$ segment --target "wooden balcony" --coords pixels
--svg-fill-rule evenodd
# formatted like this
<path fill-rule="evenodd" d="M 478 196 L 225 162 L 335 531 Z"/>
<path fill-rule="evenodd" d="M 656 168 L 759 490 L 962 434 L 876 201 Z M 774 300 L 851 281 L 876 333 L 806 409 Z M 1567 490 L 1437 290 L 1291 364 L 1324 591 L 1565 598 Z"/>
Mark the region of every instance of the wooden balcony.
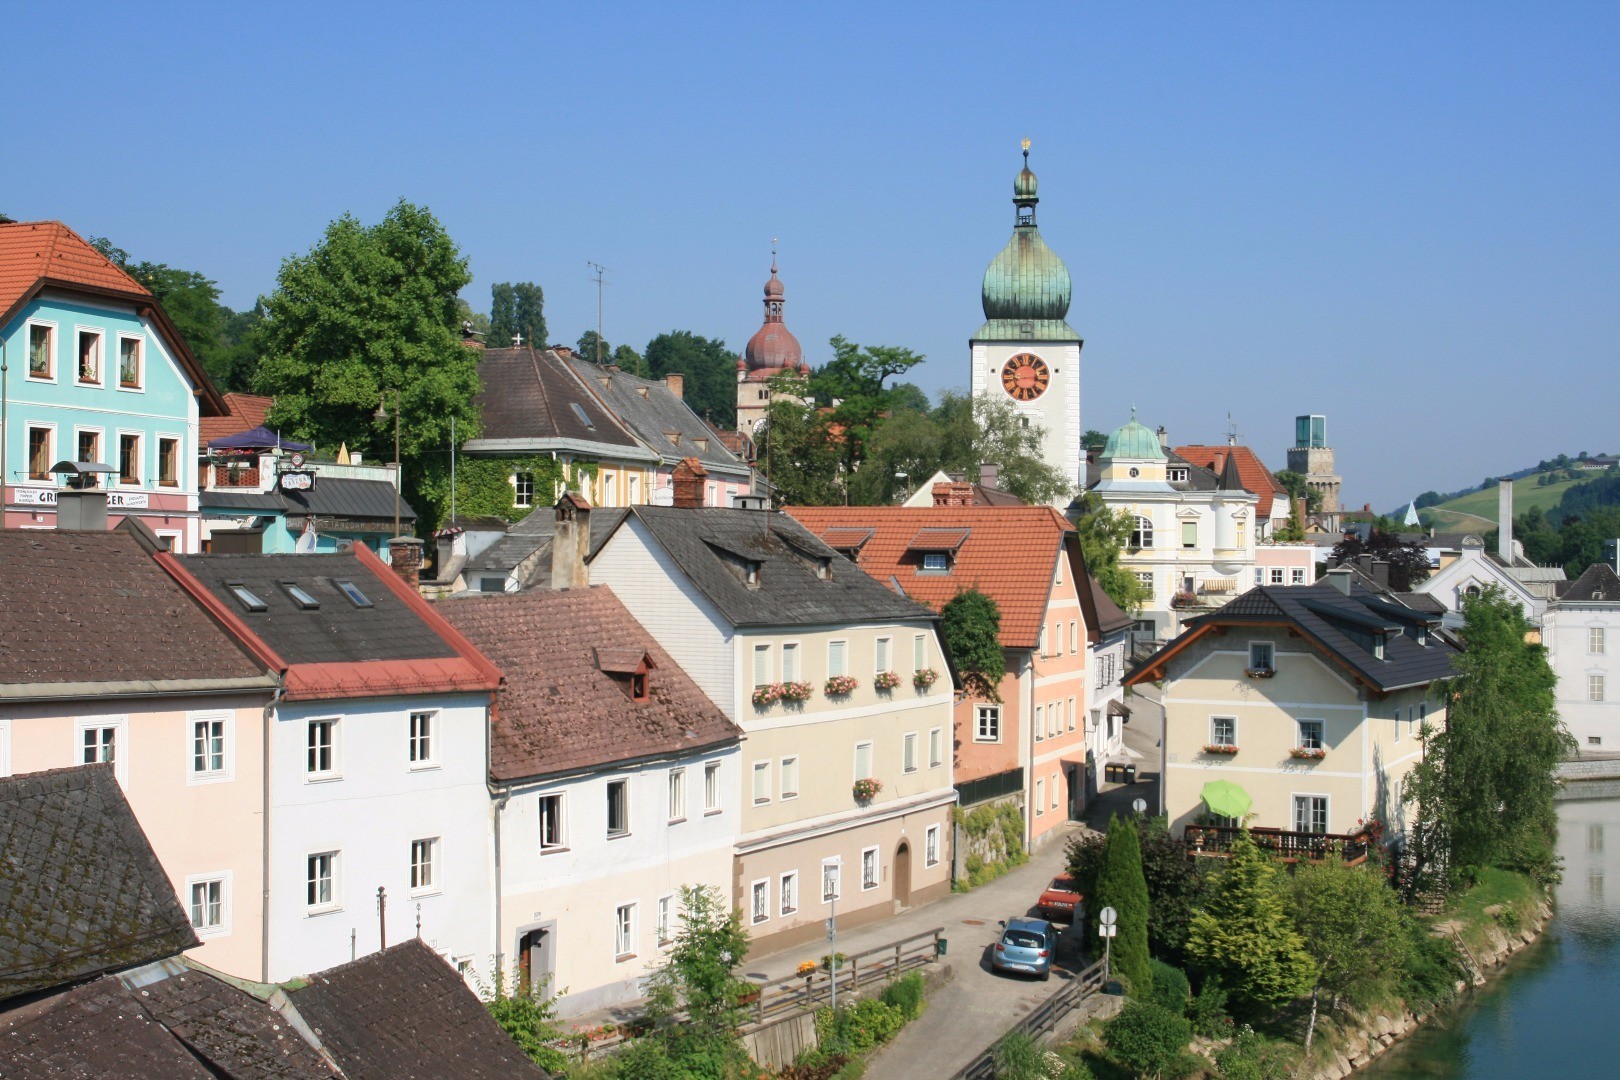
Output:
<path fill-rule="evenodd" d="M 1256 827 L 1247 831 L 1257 847 L 1291 863 L 1303 860 L 1315 862 L 1334 858 L 1351 866 L 1366 862 L 1371 839 L 1366 833 L 1342 834 L 1315 833 Z M 1183 834 L 1192 855 L 1226 857 L 1242 830 L 1237 827 L 1188 825 Z"/>

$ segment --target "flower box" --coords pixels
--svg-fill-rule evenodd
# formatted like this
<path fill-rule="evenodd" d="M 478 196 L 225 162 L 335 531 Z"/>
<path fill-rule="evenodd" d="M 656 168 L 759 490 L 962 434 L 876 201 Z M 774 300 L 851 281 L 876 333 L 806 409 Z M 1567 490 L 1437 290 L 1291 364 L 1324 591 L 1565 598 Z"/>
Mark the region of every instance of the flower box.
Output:
<path fill-rule="evenodd" d="M 1325 758 L 1326 752 L 1325 748 L 1294 747 L 1289 750 L 1291 758 L 1307 760 L 1320 760 Z"/>
<path fill-rule="evenodd" d="M 791 702 L 802 702 L 808 700 L 813 695 L 813 688 L 809 682 L 788 682 L 781 684 L 781 696 L 783 700 Z"/>
<path fill-rule="evenodd" d="M 1274 677 L 1277 669 L 1270 667 L 1262 668 L 1250 668 L 1246 669 L 1245 674 L 1252 679 L 1261 679 Z"/>
<path fill-rule="evenodd" d="M 852 790 L 855 799 L 862 801 L 869 801 L 882 790 L 882 783 L 875 778 L 864 778 L 854 782 Z"/>
<path fill-rule="evenodd" d="M 813 974 L 817 971 L 819 966 L 816 961 L 806 960 L 797 965 L 796 969 L 796 973 L 801 976 L 809 976 Z"/>
<path fill-rule="evenodd" d="M 846 696 L 854 691 L 860 685 L 857 678 L 847 675 L 836 675 L 828 678 L 824 685 L 824 692 L 828 697 L 841 696 Z"/>
<path fill-rule="evenodd" d="M 756 686 L 752 695 L 752 702 L 756 708 L 766 708 L 775 703 L 783 697 L 783 684 L 777 683 Z"/>
<path fill-rule="evenodd" d="M 879 672 L 874 680 L 875 687 L 879 690 L 885 691 L 895 689 L 901 685 L 901 677 L 895 672 L 891 671 Z"/>
<path fill-rule="evenodd" d="M 1188 608 L 1199 606 L 1198 596 L 1194 592 L 1182 590 L 1175 593 L 1171 598 L 1169 602 L 1170 607 L 1175 609 Z"/>
<path fill-rule="evenodd" d="M 913 675 L 913 685 L 920 690 L 925 690 L 931 687 L 938 679 L 938 673 L 933 668 L 917 669 Z"/>
<path fill-rule="evenodd" d="M 1207 744 L 1202 747 L 1204 753 L 1210 754 L 1227 755 L 1234 755 L 1240 750 L 1237 744 Z"/>

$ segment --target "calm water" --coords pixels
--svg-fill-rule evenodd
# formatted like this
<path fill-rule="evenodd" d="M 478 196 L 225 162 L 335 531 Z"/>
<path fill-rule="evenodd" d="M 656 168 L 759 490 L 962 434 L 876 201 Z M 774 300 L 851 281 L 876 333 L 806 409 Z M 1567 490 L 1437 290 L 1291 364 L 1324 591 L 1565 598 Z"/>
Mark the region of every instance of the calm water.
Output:
<path fill-rule="evenodd" d="M 1560 851 L 1565 863 L 1564 881 L 1558 890 L 1555 916 L 1539 942 L 1513 959 L 1506 972 L 1472 995 L 1467 1004 L 1436 1019 L 1370 1066 L 1364 1074 L 1384 1080 L 1410 1077 L 1479 1080 L 1555 1077 L 1563 1080 L 1620 1075 L 1620 873 L 1620 799 L 1560 803 Z"/>

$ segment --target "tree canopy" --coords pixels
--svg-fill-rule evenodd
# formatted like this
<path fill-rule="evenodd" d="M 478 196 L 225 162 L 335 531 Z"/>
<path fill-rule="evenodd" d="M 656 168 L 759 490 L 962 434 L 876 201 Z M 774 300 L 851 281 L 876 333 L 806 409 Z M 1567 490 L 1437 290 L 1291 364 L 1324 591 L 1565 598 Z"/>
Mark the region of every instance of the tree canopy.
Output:
<path fill-rule="evenodd" d="M 1087 569 L 1104 591 L 1123 611 L 1130 612 L 1139 611 L 1144 603 L 1151 598 L 1151 591 L 1139 581 L 1135 575 L 1120 564 L 1120 555 L 1129 540 L 1134 529 L 1133 515 L 1126 509 L 1109 510 L 1096 493 L 1086 492 L 1072 512 Z"/>
<path fill-rule="evenodd" d="M 1389 564 L 1390 588 L 1398 592 L 1410 591 L 1427 578 L 1431 571 L 1426 547 L 1416 542 L 1402 542 L 1393 528 L 1375 525 L 1369 531 L 1368 539 L 1363 540 L 1357 533 L 1347 532 L 1331 552 L 1330 565 L 1353 561 L 1362 554 L 1368 554 Z"/>
<path fill-rule="evenodd" d="M 966 589 L 947 602 L 942 609 L 943 633 L 956 667 L 970 693 L 987 700 L 1000 702 L 1000 682 L 1006 670 L 1006 661 L 999 638 L 1000 610 L 994 599 L 975 589 Z"/>
<path fill-rule="evenodd" d="M 1114 968 L 1127 979 L 1134 995 L 1149 997 L 1153 986 L 1148 943 L 1149 895 L 1143 871 L 1142 855 L 1137 830 L 1128 818 L 1115 815 L 1110 821 L 1101 865 L 1096 876 L 1095 891 L 1091 898 L 1094 915 L 1106 906 L 1114 907 L 1117 917 L 1117 934 L 1112 943 L 1111 951 Z"/>
<path fill-rule="evenodd" d="M 1345 997 L 1359 1004 L 1368 1001 L 1377 990 L 1393 983 L 1403 974 L 1410 941 L 1406 913 L 1381 869 L 1365 865 L 1352 867 L 1333 858 L 1315 862 L 1303 860 L 1287 880 L 1287 895 L 1294 924 L 1315 965 L 1316 977 L 1311 991 L 1312 1007 L 1305 1043 L 1307 1051 L 1312 1047 L 1320 994 L 1326 992 L 1334 1004 Z"/>
<path fill-rule="evenodd" d="M 485 343 L 491 348 L 506 348 L 512 346 L 516 334 L 521 333 L 523 342 L 536 348 L 544 348 L 547 343 L 547 329 L 544 313 L 543 291 L 539 285 L 530 282 L 508 283 L 493 284 L 491 296 L 491 309 Z"/>
<path fill-rule="evenodd" d="M 1290 918 L 1282 896 L 1278 866 L 1256 846 L 1245 831 L 1234 842 L 1224 868 L 1215 874 L 1201 909 L 1191 917 L 1187 943 L 1187 956 L 1207 976 L 1217 977 L 1233 998 L 1253 1008 L 1280 1006 L 1310 991 L 1315 977 L 1315 965 Z"/>
<path fill-rule="evenodd" d="M 647 375 L 652 378 L 661 378 L 674 372 L 685 376 L 684 399 L 694 412 L 721 430 L 734 428 L 736 423 L 737 357 L 720 338 L 708 339 L 686 330 L 677 330 L 658 335 L 649 342 L 643 354 Z"/>
<path fill-rule="evenodd" d="M 1322 492 L 1315 488 L 1310 487 L 1304 474 L 1291 470 L 1281 470 L 1274 474 L 1277 480 L 1289 494 L 1290 505 L 1294 505 L 1301 496 L 1306 499 L 1307 514 L 1320 511 L 1322 499 Z"/>

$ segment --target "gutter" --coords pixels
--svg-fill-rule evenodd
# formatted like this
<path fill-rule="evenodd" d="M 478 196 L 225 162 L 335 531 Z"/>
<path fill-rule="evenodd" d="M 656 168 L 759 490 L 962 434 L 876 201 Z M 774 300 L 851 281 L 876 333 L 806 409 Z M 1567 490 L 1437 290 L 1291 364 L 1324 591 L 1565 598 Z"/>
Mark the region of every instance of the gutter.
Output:
<path fill-rule="evenodd" d="M 270 803 L 271 799 L 270 776 L 270 733 L 273 713 L 283 693 L 279 685 L 275 688 L 270 701 L 264 706 L 261 739 L 261 789 L 262 793 L 261 838 L 261 982 L 269 983 L 270 933 Z"/>
<path fill-rule="evenodd" d="M 112 698 L 116 699 L 167 696 L 194 696 L 227 695 L 260 690 L 280 691 L 280 681 L 273 676 L 253 676 L 240 678 L 213 680 L 185 679 L 159 680 L 130 680 L 114 682 L 77 682 L 14 684 L 0 685 L 0 701 L 25 702 L 91 698 L 102 699 Z"/>
<path fill-rule="evenodd" d="M 554 455 L 559 451 L 570 452 L 655 464 L 661 462 L 661 456 L 637 444 L 624 445 L 569 438 L 530 437 L 526 438 L 481 438 L 467 441 L 462 446 L 462 452 L 469 455 L 488 454 L 504 455 L 513 453 L 538 454 L 550 452 Z"/>

